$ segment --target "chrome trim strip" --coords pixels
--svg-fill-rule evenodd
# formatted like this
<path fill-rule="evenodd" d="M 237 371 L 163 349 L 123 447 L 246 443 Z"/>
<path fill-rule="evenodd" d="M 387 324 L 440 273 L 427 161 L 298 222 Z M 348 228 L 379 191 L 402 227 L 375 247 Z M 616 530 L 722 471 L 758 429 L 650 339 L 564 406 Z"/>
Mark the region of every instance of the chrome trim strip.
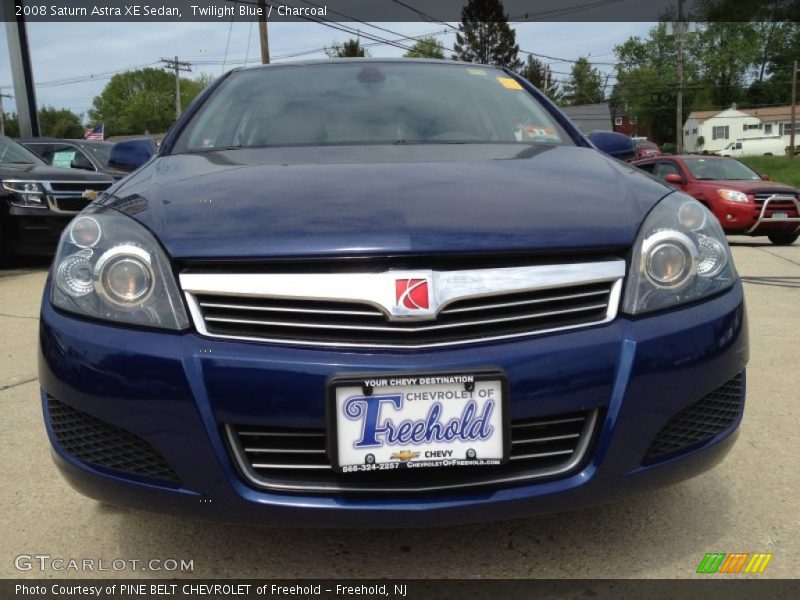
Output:
<path fill-rule="evenodd" d="M 242 319 L 223 317 L 205 317 L 206 321 L 267 326 L 320 329 L 388 332 L 395 333 L 414 333 L 474 326 L 478 325 L 493 324 L 540 318 L 558 315 L 590 311 L 606 308 L 606 303 L 588 306 L 554 311 L 534 313 L 498 318 L 414 327 L 396 327 L 372 325 L 352 325 L 283 321 L 272 321 L 249 319 Z"/>
<path fill-rule="evenodd" d="M 574 450 L 562 450 L 560 451 L 555 451 L 538 453 L 534 453 L 523 455 L 519 455 L 511 456 L 510 459 L 511 461 L 527 459 L 534 458 L 538 458 L 561 455 L 572 454 Z"/>
<path fill-rule="evenodd" d="M 546 469 L 539 469 L 512 476 L 491 478 L 448 485 L 423 486 L 415 488 L 406 487 L 398 488 L 387 487 L 345 486 L 334 484 L 306 484 L 294 482 L 283 482 L 266 479 L 254 472 L 252 468 L 287 468 L 274 465 L 255 465 L 251 468 L 233 427 L 225 424 L 224 429 L 234 456 L 235 462 L 244 478 L 251 484 L 259 488 L 287 492 L 315 492 L 328 493 L 353 492 L 412 493 L 421 493 L 454 489 L 460 489 L 512 483 L 521 483 L 532 480 L 560 475 L 573 470 L 583 461 L 598 423 L 599 409 L 594 409 L 588 413 L 579 441 L 574 450 L 571 459 L 562 465 Z M 306 468 L 317 468 L 312 465 Z M 326 464 L 327 469 L 332 468 Z"/>
<path fill-rule="evenodd" d="M 315 347 L 403 349 L 409 350 L 505 340 L 603 324 L 612 321 L 617 316 L 625 271 L 625 261 L 617 259 L 602 262 L 437 272 L 391 270 L 378 273 L 243 274 L 181 273 L 178 278 L 198 334 L 212 338 Z M 251 298 L 359 303 L 373 306 L 393 321 L 433 320 L 450 304 L 463 300 L 575 286 L 613 281 L 605 318 L 594 322 L 540 330 L 421 344 L 298 340 L 240 335 L 214 334 L 209 332 L 196 294 Z M 429 310 L 418 311 L 395 305 L 395 280 L 427 278 L 432 289 Z M 281 327 L 287 323 L 274 323 Z"/>
<path fill-rule="evenodd" d="M 323 437 L 325 433 L 309 432 L 289 432 L 285 433 L 273 432 L 258 432 L 240 431 L 238 435 L 255 436 L 267 436 L 290 437 Z"/>
<path fill-rule="evenodd" d="M 580 417 L 576 417 L 557 419 L 547 421 L 539 422 L 540 421 L 529 423 L 519 423 L 511 425 L 512 429 L 522 428 L 536 426 L 546 426 L 550 425 L 582 421 L 586 418 L 582 416 Z"/>
<path fill-rule="evenodd" d="M 535 443 L 539 443 L 569 439 L 574 439 L 581 435 L 577 433 L 569 434 L 550 436 L 538 438 L 534 438 L 514 440 L 511 441 L 512 446 L 515 445 L 522 445 Z"/>
<path fill-rule="evenodd" d="M 332 310 L 310 309 L 283 307 L 257 306 L 209 302 L 200 302 L 200 307 L 227 309 L 247 311 L 276 312 L 282 312 L 306 314 L 324 314 L 354 316 L 383 317 L 383 313 L 379 311 L 371 312 L 365 311 L 343 310 Z"/>
<path fill-rule="evenodd" d="M 588 292 L 570 295 L 554 296 L 546 298 L 541 298 L 503 303 L 482 305 L 473 307 L 457 308 L 446 308 L 441 311 L 441 314 L 452 314 L 504 308 L 559 301 L 576 299 L 578 298 L 589 297 L 608 294 L 608 290 L 600 290 L 593 292 Z"/>

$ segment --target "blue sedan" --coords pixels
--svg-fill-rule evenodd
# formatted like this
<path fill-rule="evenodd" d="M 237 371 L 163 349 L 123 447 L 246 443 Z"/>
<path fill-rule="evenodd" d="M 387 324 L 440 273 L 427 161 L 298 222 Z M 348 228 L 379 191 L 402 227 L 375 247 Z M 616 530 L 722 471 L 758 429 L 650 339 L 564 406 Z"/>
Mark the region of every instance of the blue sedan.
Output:
<path fill-rule="evenodd" d="M 744 406 L 748 339 L 743 292 L 719 221 L 696 200 L 603 153 L 579 131 L 546 97 L 512 72 L 488 66 L 442 61 L 364 59 L 284 64 L 232 71 L 204 91 L 157 149 L 125 141 L 111 152 L 116 166 L 137 170 L 103 194 L 72 221 L 62 236 L 42 301 L 39 365 L 43 411 L 56 465 L 76 490 L 103 502 L 156 511 L 246 523 L 310 526 L 411 527 L 520 517 L 602 503 L 698 474 L 724 459 L 736 437 Z"/>

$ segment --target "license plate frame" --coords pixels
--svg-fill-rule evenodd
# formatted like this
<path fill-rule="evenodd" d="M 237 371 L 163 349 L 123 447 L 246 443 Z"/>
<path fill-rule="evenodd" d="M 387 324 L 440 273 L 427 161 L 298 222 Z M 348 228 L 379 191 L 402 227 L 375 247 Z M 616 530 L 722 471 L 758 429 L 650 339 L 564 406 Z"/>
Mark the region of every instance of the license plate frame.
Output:
<path fill-rule="evenodd" d="M 340 464 L 339 442 L 340 438 L 337 399 L 337 390 L 341 388 L 354 387 L 364 387 L 364 382 L 380 380 L 447 378 L 457 377 L 472 378 L 473 385 L 478 387 L 480 383 L 496 382 L 501 390 L 499 423 L 501 439 L 502 457 L 483 460 L 497 461 L 486 467 L 499 466 L 509 462 L 511 450 L 511 433 L 509 407 L 509 386 L 507 374 L 501 369 L 494 367 L 485 367 L 477 369 L 467 369 L 455 371 L 424 371 L 337 373 L 326 379 L 326 446 L 332 469 L 340 473 L 402 469 L 409 468 L 409 463 L 414 463 L 411 468 L 428 469 L 433 468 L 456 469 L 463 465 L 455 464 L 425 466 L 421 464 L 436 461 L 420 460 L 396 461 L 392 462 L 382 461 L 375 463 L 373 467 L 357 468 L 349 468 L 352 464 Z M 380 468 L 375 465 L 397 465 L 390 468 Z M 424 384 L 418 384 L 410 387 L 423 387 Z M 470 463 L 463 466 L 475 466 Z M 470 462 L 463 459 L 463 463 Z"/>

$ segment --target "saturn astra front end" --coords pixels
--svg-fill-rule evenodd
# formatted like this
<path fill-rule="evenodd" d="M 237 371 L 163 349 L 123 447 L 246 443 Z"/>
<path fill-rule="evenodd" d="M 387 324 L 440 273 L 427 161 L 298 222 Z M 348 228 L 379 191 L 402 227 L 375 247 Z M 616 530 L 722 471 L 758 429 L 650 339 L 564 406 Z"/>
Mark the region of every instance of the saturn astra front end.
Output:
<path fill-rule="evenodd" d="M 77 216 L 63 234 L 42 302 L 40 369 L 42 407 L 56 465 L 77 491 L 111 504 L 236 522 L 306 526 L 409 527 L 509 518 L 581 507 L 683 479 L 716 465 L 730 448 L 743 413 L 748 342 L 743 293 L 722 230 L 713 215 L 695 200 L 597 151 L 543 95 L 513 73 L 490 67 L 446 61 L 388 61 L 367 59 L 289 64 L 234 71 L 206 90 L 171 131 L 154 157 Z"/>

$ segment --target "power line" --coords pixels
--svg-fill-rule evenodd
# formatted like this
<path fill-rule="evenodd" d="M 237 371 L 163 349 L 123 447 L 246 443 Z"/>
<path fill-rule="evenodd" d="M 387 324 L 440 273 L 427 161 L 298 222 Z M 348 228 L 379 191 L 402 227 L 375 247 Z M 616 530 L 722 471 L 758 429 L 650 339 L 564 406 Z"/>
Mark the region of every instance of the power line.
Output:
<path fill-rule="evenodd" d="M 178 56 L 175 56 L 174 59 L 166 59 L 162 58 L 161 61 L 167 68 L 174 69 L 176 82 L 176 95 L 175 99 L 176 115 L 176 121 L 181 115 L 181 102 L 180 79 L 180 72 L 183 71 L 191 72 L 191 63 L 179 61 Z"/>

